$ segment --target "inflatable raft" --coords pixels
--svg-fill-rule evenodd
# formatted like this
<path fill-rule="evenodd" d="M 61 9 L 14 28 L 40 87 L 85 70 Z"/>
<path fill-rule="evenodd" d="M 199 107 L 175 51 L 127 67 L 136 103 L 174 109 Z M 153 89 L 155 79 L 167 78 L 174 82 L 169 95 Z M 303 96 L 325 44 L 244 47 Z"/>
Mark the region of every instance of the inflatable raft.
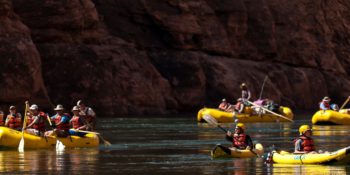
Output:
<path fill-rule="evenodd" d="M 346 147 L 337 151 L 327 153 L 313 154 L 297 154 L 291 153 L 284 151 L 280 151 L 278 152 L 274 151 L 270 153 L 272 157 L 272 161 L 273 163 L 286 164 L 346 164 L 350 163 L 350 147 Z"/>
<path fill-rule="evenodd" d="M 344 109 L 344 110 L 337 111 L 331 110 L 320 110 L 315 113 L 312 118 L 312 122 L 313 124 L 324 125 L 330 124 L 343 125 L 350 125 L 350 114 L 347 113 L 348 109 Z"/>
<path fill-rule="evenodd" d="M 99 145 L 99 139 L 97 135 L 89 133 L 87 134 L 83 137 L 75 136 L 70 136 L 65 138 L 56 138 L 58 137 L 53 136 L 45 137 L 41 137 L 25 133 L 24 134 L 24 148 L 27 149 L 38 149 L 55 148 L 56 143 L 57 139 L 59 139 L 63 144 L 66 148 L 70 148 L 93 147 L 98 147 Z M 18 148 L 18 146 L 22 136 L 22 132 L 17 131 L 9 128 L 4 127 L 0 127 L 0 148 Z"/>
<path fill-rule="evenodd" d="M 264 149 L 262 145 L 258 143 L 254 145 L 254 149 L 252 150 L 240 150 L 232 147 L 228 148 L 224 146 L 220 145 L 216 145 L 211 152 L 211 156 L 214 158 L 226 158 L 230 157 L 237 158 L 249 158 L 253 157 L 262 156 L 264 152 Z M 230 150 L 230 154 L 229 154 L 223 150 L 228 149 Z"/>
<path fill-rule="evenodd" d="M 269 113 L 267 112 L 263 114 L 258 114 L 254 112 L 253 111 L 251 107 L 245 107 L 244 113 L 236 113 L 234 118 L 234 116 L 232 112 L 227 112 L 212 108 L 203 108 L 198 112 L 197 116 L 197 120 L 200 122 L 204 122 L 203 116 L 208 114 L 216 119 L 218 122 L 223 123 L 227 123 L 234 122 L 237 118 L 239 122 L 247 123 L 245 122 L 277 122 L 275 121 L 283 122 L 287 122 L 289 121 L 285 119 L 274 114 Z M 278 113 L 283 116 L 291 120 L 293 119 L 293 113 L 291 109 L 290 108 L 281 106 L 279 109 Z"/>

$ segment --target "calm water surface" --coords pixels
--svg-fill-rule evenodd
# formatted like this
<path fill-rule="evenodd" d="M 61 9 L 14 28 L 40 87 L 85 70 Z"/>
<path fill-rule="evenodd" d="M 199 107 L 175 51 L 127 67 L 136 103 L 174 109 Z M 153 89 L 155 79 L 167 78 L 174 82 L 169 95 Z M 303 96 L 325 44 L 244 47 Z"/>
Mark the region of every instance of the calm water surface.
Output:
<path fill-rule="evenodd" d="M 151 174 L 155 175 L 160 174 L 251 174 L 350 174 L 350 166 L 294 165 L 279 165 L 265 166 L 263 158 L 239 159 L 211 159 L 210 150 L 218 143 L 230 145 L 224 138 L 225 134 L 219 129 L 204 123 L 197 123 L 194 117 L 150 118 L 105 118 L 99 120 L 99 130 L 104 138 L 113 144 L 107 148 L 103 145 L 96 149 L 76 149 L 59 152 L 52 150 L 36 150 L 19 153 L 15 150 L 0 151 L 0 173 L 5 174 Z M 294 123 L 262 123 L 246 124 L 248 131 L 254 141 L 264 144 L 266 153 L 274 148 L 292 150 L 292 140 L 298 135 L 297 131 L 300 124 L 310 124 L 310 120 L 300 120 L 296 119 Z M 350 126 L 313 126 L 315 141 L 318 149 L 333 151 L 350 145 Z M 234 128 L 234 123 L 221 125 L 227 128 Z M 310 116 L 300 116 L 296 117 L 310 118 Z"/>

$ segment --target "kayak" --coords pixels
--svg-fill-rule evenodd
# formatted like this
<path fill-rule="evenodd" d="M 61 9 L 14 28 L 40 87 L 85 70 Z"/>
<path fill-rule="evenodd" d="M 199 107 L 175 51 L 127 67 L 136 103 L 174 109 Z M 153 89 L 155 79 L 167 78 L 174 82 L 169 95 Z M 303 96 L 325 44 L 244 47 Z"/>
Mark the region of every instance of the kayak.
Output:
<path fill-rule="evenodd" d="M 251 122 L 277 122 L 275 121 L 284 122 L 289 122 L 289 121 L 285 119 L 274 114 L 269 113 L 259 114 L 255 113 L 251 107 L 245 107 L 244 113 L 235 113 L 235 117 L 232 112 L 228 112 L 217 109 L 211 108 L 202 108 L 197 114 L 197 121 L 200 122 L 204 122 L 205 120 L 203 119 L 204 115 L 209 115 L 215 118 L 218 122 L 223 123 L 228 123 L 235 122 L 236 118 L 240 122 L 246 123 Z M 279 109 L 278 113 L 283 116 L 291 120 L 293 119 L 293 113 L 291 109 L 290 108 L 281 106 Z"/>
<path fill-rule="evenodd" d="M 272 156 L 272 161 L 273 163 L 284 164 L 345 164 L 350 163 L 350 145 L 349 147 L 343 148 L 339 150 L 333 152 L 310 154 L 300 154 L 290 153 L 285 151 L 281 151 L 277 152 L 278 151 L 272 151 L 269 156 Z"/>
<path fill-rule="evenodd" d="M 262 156 L 264 152 L 264 150 L 263 146 L 259 143 L 257 143 L 256 145 L 255 143 L 253 150 L 243 150 L 237 149 L 233 147 L 228 147 L 230 148 L 220 145 L 220 144 L 215 146 L 211 152 L 211 156 L 214 158 L 226 158 L 230 157 L 237 158 L 249 158 L 253 157 Z M 230 154 L 229 154 L 225 152 L 225 148 L 226 150 L 228 149 L 230 150 Z"/>
<path fill-rule="evenodd" d="M 92 133 L 87 133 L 84 137 L 74 136 L 69 136 L 65 138 L 59 138 L 54 136 L 42 137 L 26 133 L 23 134 L 24 142 L 24 148 L 27 149 L 40 149 L 55 148 L 57 139 L 62 142 L 65 147 L 68 148 L 94 147 L 98 147 L 99 145 L 99 139 L 97 135 Z M 20 140 L 21 140 L 22 136 L 22 132 L 17 131 L 6 127 L 0 127 L 0 147 L 3 148 L 18 148 Z"/>
<path fill-rule="evenodd" d="M 337 111 L 331 110 L 320 110 L 315 113 L 312 118 L 312 123 L 315 124 L 322 125 L 327 124 L 346 125 L 350 125 L 350 114 L 347 113 L 348 110 L 346 109 L 344 110 Z"/>

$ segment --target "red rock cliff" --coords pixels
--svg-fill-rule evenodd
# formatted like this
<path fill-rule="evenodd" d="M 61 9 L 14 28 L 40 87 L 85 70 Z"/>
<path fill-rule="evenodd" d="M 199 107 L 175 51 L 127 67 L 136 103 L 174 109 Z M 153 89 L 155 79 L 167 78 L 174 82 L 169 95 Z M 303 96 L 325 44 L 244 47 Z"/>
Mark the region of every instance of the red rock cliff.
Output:
<path fill-rule="evenodd" d="M 256 99 L 259 95 L 265 75 L 269 75 L 262 97 L 268 97 L 281 104 L 304 109 L 316 108 L 318 101 L 327 94 L 336 102 L 341 103 L 350 93 L 349 69 L 350 65 L 350 0 L 298 0 L 294 1 L 282 0 L 190 0 L 186 1 L 172 0 L 128 0 L 64 0 L 60 1 L 46 0 L 0 0 L 0 31 L 1 81 L 0 99 L 3 105 L 20 104 L 26 99 L 49 108 L 58 103 L 63 103 L 68 109 L 79 99 L 84 99 L 102 115 L 135 114 L 161 114 L 179 112 L 193 112 L 205 105 L 210 106 L 215 105 L 223 96 L 232 101 L 240 95 L 239 84 L 246 81 Z"/>

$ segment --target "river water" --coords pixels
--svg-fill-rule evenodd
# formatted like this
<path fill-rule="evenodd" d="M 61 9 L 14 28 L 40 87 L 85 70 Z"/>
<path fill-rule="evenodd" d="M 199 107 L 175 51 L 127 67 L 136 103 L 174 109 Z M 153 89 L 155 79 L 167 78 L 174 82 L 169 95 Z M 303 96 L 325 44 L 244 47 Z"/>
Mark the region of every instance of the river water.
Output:
<path fill-rule="evenodd" d="M 58 152 L 54 150 L 33 150 L 19 153 L 15 150 L 6 150 L 0 151 L 0 174 L 128 174 L 150 174 L 154 175 L 185 174 L 299 174 L 350 174 L 350 166 L 294 165 L 279 165 L 275 164 L 271 166 L 264 164 L 264 158 L 233 159 L 235 158 L 215 159 L 210 158 L 210 150 L 218 143 L 229 145 L 231 144 L 224 139 L 225 133 L 216 127 L 211 126 L 205 123 L 197 123 L 195 116 L 185 117 L 173 117 L 161 118 L 154 117 L 146 118 L 107 118 L 99 119 L 98 127 L 104 139 L 112 143 L 111 147 L 106 147 L 102 144 L 97 149 L 75 149 Z M 246 124 L 248 134 L 253 138 L 254 142 L 263 144 L 266 152 L 276 149 L 293 150 L 293 138 L 297 137 L 298 127 L 302 124 L 310 124 L 310 115 L 296 116 L 302 118 L 309 118 L 306 120 L 296 119 L 294 123 L 258 123 Z M 318 149 L 332 151 L 350 145 L 350 126 L 313 126 L 315 141 Z M 232 129 L 235 124 L 222 124 L 223 127 Z"/>

